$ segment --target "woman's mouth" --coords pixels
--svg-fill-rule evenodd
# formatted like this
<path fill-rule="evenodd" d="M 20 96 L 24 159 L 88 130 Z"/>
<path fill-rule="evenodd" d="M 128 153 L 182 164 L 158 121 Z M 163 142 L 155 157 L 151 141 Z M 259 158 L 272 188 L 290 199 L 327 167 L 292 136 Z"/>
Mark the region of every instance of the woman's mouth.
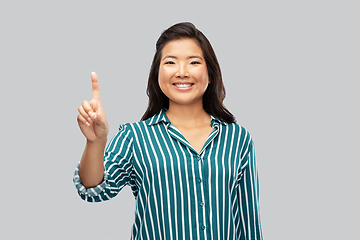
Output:
<path fill-rule="evenodd" d="M 192 89 L 193 85 L 193 83 L 174 83 L 173 86 L 177 89 L 182 91 L 186 91 Z"/>

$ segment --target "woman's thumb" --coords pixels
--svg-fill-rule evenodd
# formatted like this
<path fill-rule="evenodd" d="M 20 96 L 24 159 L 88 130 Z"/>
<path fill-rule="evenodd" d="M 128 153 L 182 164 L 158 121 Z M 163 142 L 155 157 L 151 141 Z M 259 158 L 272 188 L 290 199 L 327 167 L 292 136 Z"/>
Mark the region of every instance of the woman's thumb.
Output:
<path fill-rule="evenodd" d="M 99 121 L 99 114 L 91 111 L 88 112 L 88 113 L 92 121 L 96 122 Z"/>
<path fill-rule="evenodd" d="M 90 117 L 93 122 L 103 127 L 106 126 L 106 119 L 105 122 L 101 114 L 97 113 L 99 112 L 94 112 L 90 111 L 89 114 Z"/>

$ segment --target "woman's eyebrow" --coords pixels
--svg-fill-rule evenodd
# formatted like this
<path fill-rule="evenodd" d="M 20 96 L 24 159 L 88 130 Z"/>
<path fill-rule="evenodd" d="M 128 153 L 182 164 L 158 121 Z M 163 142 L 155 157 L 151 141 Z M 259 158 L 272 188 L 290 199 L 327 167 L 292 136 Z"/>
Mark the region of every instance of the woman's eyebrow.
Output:
<path fill-rule="evenodd" d="M 172 58 L 177 59 L 177 57 L 176 56 L 169 55 L 165 56 L 162 60 L 163 60 L 167 58 Z M 203 60 L 200 56 L 196 55 L 192 56 L 189 56 L 188 59 L 197 58 L 201 59 L 202 60 Z"/>
<path fill-rule="evenodd" d="M 202 60 L 203 60 L 200 56 L 196 55 L 194 56 L 189 56 L 188 59 L 197 58 L 201 59 Z"/>
<path fill-rule="evenodd" d="M 177 57 L 176 56 L 169 55 L 165 56 L 162 60 L 163 60 L 167 58 L 172 58 L 177 59 Z"/>

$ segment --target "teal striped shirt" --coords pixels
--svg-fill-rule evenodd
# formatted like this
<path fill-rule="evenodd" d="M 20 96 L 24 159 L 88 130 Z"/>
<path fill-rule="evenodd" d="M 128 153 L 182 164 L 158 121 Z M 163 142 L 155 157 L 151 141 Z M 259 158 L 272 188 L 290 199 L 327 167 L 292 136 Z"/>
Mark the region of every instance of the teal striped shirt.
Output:
<path fill-rule="evenodd" d="M 118 132 L 109 143 L 104 154 L 104 164 L 105 168 L 104 181 L 94 188 L 87 189 L 81 184 L 77 167 L 74 177 L 75 185 L 81 198 L 89 202 L 99 202 L 108 200 L 116 196 L 124 186 L 129 185 L 136 199 L 135 212 L 135 220 L 131 232 L 131 240 L 149 239 L 154 240 L 187 239 L 208 239 L 225 240 L 262 239 L 262 234 L 259 210 L 259 187 L 257 169 L 255 159 L 254 144 L 248 131 L 244 128 L 235 123 L 225 123 L 211 115 L 211 124 L 213 130 L 206 141 L 200 153 L 196 152 L 179 131 L 168 119 L 163 108 L 158 114 L 144 121 L 120 125 Z"/>

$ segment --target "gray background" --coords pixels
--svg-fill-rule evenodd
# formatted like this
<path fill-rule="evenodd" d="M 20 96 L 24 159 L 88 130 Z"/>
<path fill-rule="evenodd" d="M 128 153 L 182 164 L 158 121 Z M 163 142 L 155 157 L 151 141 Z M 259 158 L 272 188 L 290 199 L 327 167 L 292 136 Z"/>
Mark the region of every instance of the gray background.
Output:
<path fill-rule="evenodd" d="M 255 142 L 260 180 L 260 203 L 264 239 L 356 239 L 359 222 L 359 83 L 360 43 L 358 1 L 283 1 L 228 2 L 216 3 L 196 1 L 121 1 L 57 1 L 1 1 L 0 8 L 1 42 L 0 46 L 1 106 L 1 158 L 0 239 L 129 239 L 134 213 L 134 199 L 128 186 L 113 200 L 98 204 L 88 204 L 79 198 L 72 183 L 74 169 L 81 156 L 85 141 L 76 123 L 77 109 L 83 100 L 91 100 L 91 70 L 98 73 L 102 100 L 110 126 L 110 138 L 116 133 L 118 124 L 138 121 L 146 109 L 147 103 L 146 88 L 147 78 L 155 48 L 155 42 L 163 30 L 178 22 L 191 20 L 211 41 L 220 62 L 227 94 L 225 104 L 237 118 L 238 122 L 249 130 Z"/>

